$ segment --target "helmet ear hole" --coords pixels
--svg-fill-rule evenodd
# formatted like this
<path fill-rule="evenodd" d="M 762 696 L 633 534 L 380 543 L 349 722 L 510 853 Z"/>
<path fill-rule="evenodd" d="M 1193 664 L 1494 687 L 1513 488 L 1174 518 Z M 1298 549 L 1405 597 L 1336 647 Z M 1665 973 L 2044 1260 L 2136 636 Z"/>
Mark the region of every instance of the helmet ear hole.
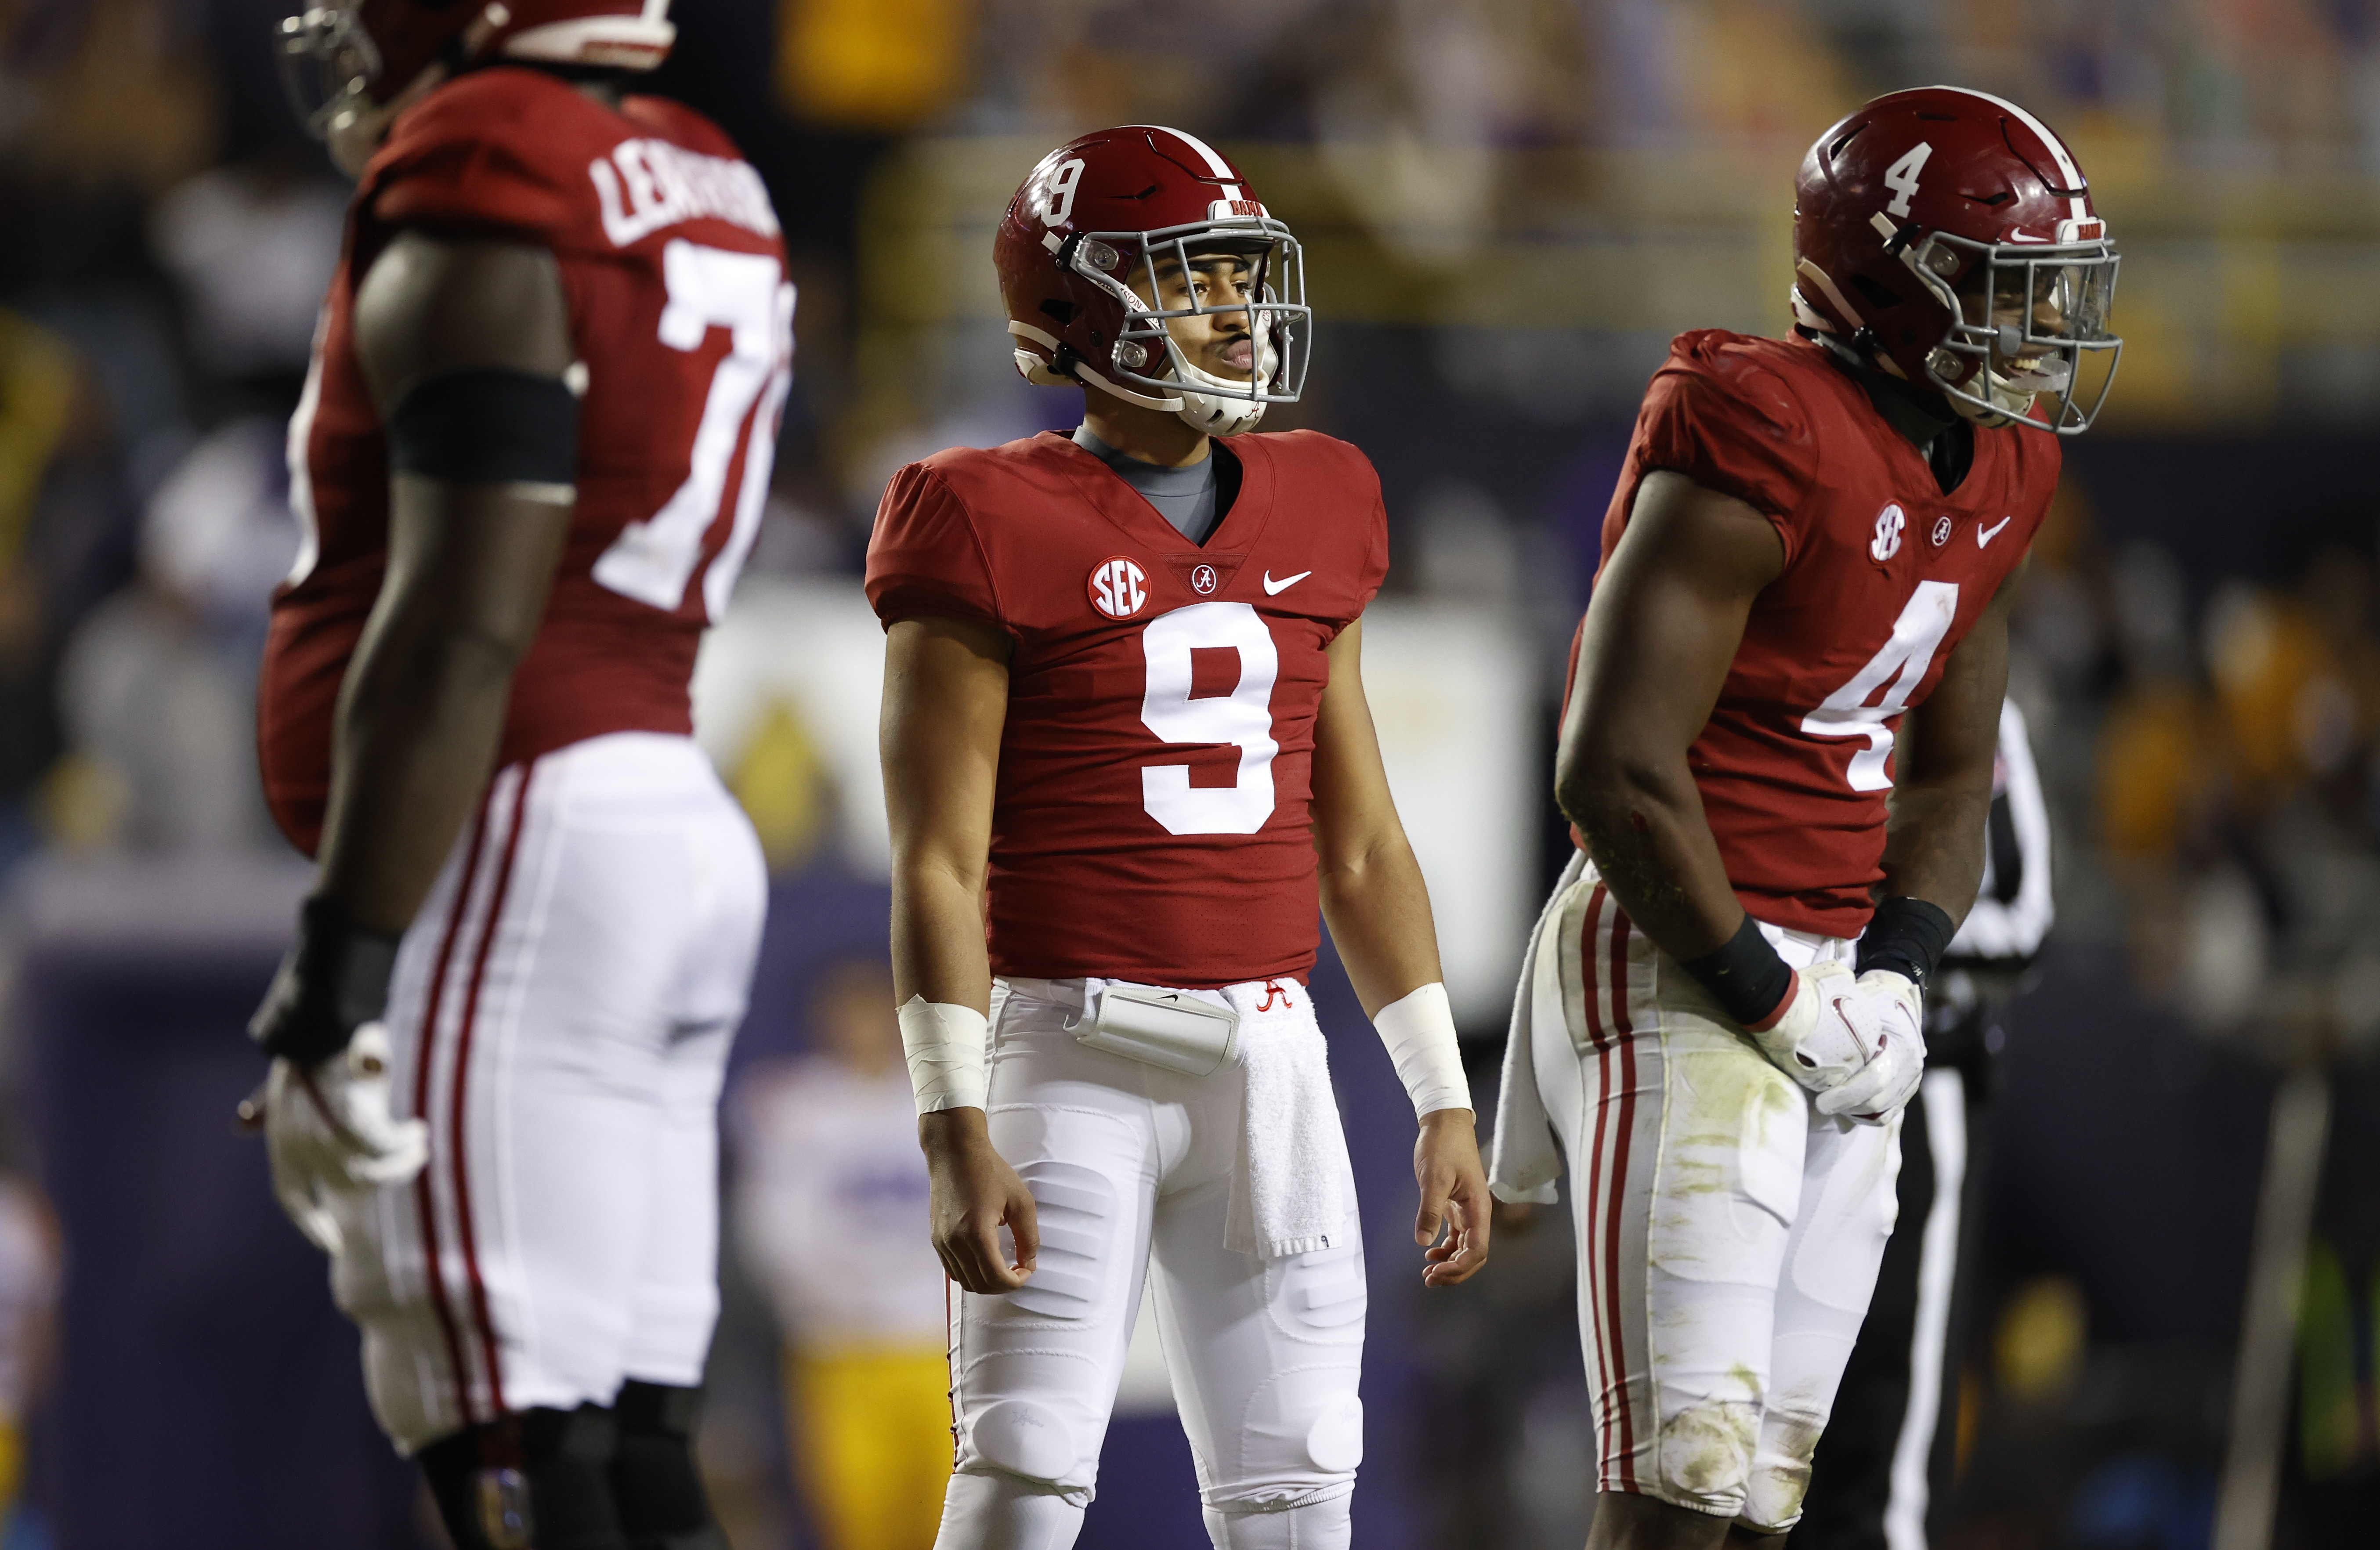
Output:
<path fill-rule="evenodd" d="M 1868 274 L 1854 272 L 1850 278 L 1851 285 L 1870 307 L 1879 310 L 1888 309 L 1902 305 L 1905 298 Z"/>

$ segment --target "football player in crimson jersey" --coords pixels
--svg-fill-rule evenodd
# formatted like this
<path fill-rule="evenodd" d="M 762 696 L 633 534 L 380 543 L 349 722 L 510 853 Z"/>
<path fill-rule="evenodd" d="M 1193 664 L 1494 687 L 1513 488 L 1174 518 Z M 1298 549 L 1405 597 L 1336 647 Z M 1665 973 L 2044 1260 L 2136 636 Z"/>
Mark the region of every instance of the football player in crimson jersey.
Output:
<path fill-rule="evenodd" d="M 687 1446 L 716 1306 L 715 1105 L 730 1037 L 743 1010 L 766 896 L 758 842 L 691 740 L 687 684 L 700 633 L 722 608 L 759 516 L 789 367 L 792 298 L 776 220 L 758 176 L 714 126 L 676 103 L 625 93 L 625 73 L 656 64 L 673 40 L 664 0 L 370 0 L 310 11 L 285 28 L 285 63 L 327 89 L 310 120 L 360 180 L 288 450 L 303 553 L 274 599 L 259 710 L 262 775 L 276 820 L 322 866 L 292 950 L 251 1030 L 274 1060 L 258 1108 L 284 1206 L 331 1258 L 334 1294 L 361 1327 L 369 1397 L 395 1446 L 419 1459 L 458 1546 L 721 1547 Z"/>
<path fill-rule="evenodd" d="M 1922 1074 L 1922 999 L 1928 977 L 1977 891 L 2007 663 L 2007 581 L 2045 515 L 2059 467 L 2058 437 L 2084 430 L 2104 396 L 2117 345 L 2105 327 L 2117 259 L 2070 151 L 2022 108 L 1980 92 L 1937 87 L 1880 97 L 1826 131 L 1797 179 L 1795 334 L 1783 342 L 1708 331 L 1682 335 L 1652 381 L 1603 531 L 1603 562 L 1579 637 L 1559 748 L 1557 793 L 1584 850 L 1539 922 L 1505 1071 L 1494 1178 L 1504 1199 L 1548 1201 L 1566 1159 L 1581 1249 L 1581 1327 L 1597 1412 L 1599 1494 L 1591 1545 L 1688 1549 L 1781 1535 L 1797 1520 L 1812 1458 L 1892 1229 L 1899 1113 Z"/>
<path fill-rule="evenodd" d="M 892 943 L 897 995 L 932 1181 L 931 1234 L 958 1295 L 951 1341 L 957 1457 L 938 1542 L 943 1550 L 1064 1550 L 1079 1531 L 1144 1280 L 1152 1288 L 1214 1544 L 1233 1550 L 1344 1547 L 1363 1429 L 1358 1384 L 1366 1290 L 1353 1180 L 1306 982 L 1318 951 L 1317 904 L 1414 1100 L 1425 1281 L 1460 1282 L 1486 1258 L 1488 1198 L 1423 881 L 1391 803 L 1359 675 L 1361 616 L 1387 569 L 1378 480 L 1355 449 L 1315 433 L 1248 434 L 1267 405 L 1296 396 L 1305 324 L 1295 241 L 1212 148 L 1174 129 L 1131 126 L 1086 136 L 1044 157 L 1010 203 L 994 252 L 1022 373 L 1086 391 L 1078 431 L 941 454 L 899 471 L 883 500 L 868 557 L 868 592 L 889 634 L 882 749 L 894 844 Z"/>

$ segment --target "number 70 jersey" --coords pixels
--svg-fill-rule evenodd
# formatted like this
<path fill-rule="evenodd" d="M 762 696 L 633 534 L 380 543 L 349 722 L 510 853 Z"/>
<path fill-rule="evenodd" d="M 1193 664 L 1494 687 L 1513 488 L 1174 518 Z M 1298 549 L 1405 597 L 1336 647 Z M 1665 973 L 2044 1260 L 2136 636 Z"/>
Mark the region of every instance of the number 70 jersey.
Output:
<path fill-rule="evenodd" d="M 316 845 L 328 790 L 334 704 L 386 566 L 389 478 L 387 442 L 355 356 L 352 309 L 361 277 L 399 229 L 514 241 L 552 252 L 569 306 L 579 413 L 576 506 L 540 632 L 515 676 L 499 762 L 515 763 L 589 737 L 620 731 L 691 732 L 688 684 L 701 631 L 720 614 L 761 518 L 791 368 L 792 300 L 777 220 L 760 179 L 716 127 L 674 102 L 633 96 L 608 107 L 545 71 L 501 66 L 462 76 L 404 114 L 357 188 L 305 394 L 290 427 L 291 500 L 304 530 L 298 565 L 276 595 L 260 687 L 260 754 L 268 802 L 284 832 L 309 853 Z"/>
<path fill-rule="evenodd" d="M 1973 464 L 1958 488 L 1944 493 L 1925 457 L 1878 415 L 1860 383 L 1815 345 L 1704 331 L 1682 335 L 1649 387 L 1601 538 L 1607 562 L 1619 541 L 1645 474 L 1669 468 L 1753 506 L 1771 521 L 1785 550 L 1784 572 L 1755 599 L 1714 709 L 1687 759 L 1730 880 L 1749 914 L 1789 928 L 1853 938 L 1865 926 L 1881 866 L 1895 746 L 1904 713 L 1932 694 L 1953 653 L 2024 554 L 2046 512 L 2060 466 L 2056 437 L 2015 426 L 1975 430 Z"/>
<path fill-rule="evenodd" d="M 1303 431 L 1238 435 L 1210 454 L 1237 457 L 1243 474 L 1237 497 L 1203 547 L 1192 545 L 1104 463 L 1053 433 L 988 450 L 957 449 L 901 469 L 886 491 L 868 551 L 867 589 L 881 621 L 948 617 L 995 625 L 1013 642 L 989 856 L 989 946 L 995 974 L 1036 978 L 1105 977 L 1189 988 L 1306 975 L 1318 948 L 1318 898 L 1309 813 L 1315 729 L 1331 643 L 1366 608 L 1387 574 L 1385 518 L 1377 477 L 1359 451 L 1327 436 Z"/>

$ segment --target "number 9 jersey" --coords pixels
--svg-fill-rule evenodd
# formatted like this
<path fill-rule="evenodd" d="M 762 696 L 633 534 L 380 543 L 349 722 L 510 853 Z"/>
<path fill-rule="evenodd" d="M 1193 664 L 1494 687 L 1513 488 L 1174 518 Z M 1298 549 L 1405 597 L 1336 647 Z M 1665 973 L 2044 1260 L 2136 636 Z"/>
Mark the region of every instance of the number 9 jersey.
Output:
<path fill-rule="evenodd" d="M 1329 647 L 1376 595 L 1388 569 L 1385 515 L 1375 471 L 1355 448 L 1316 432 L 1236 435 L 1208 454 L 1240 460 L 1239 495 L 1202 547 L 1191 544 L 1116 473 L 1067 438 L 1050 433 L 990 450 L 956 449 L 901 469 L 884 494 L 868 556 L 867 592 L 882 622 L 946 617 L 995 625 L 1014 643 L 989 856 L 989 947 L 992 972 L 1007 978 L 1103 977 L 1193 989 L 1306 974 L 1318 950 L 1318 898 L 1309 813 L 1311 757 Z"/>
<path fill-rule="evenodd" d="M 721 613 L 761 515 L 791 366 L 792 297 L 777 221 L 760 179 L 720 130 L 691 110 L 658 98 L 630 96 L 613 109 L 539 69 L 498 66 L 462 76 L 404 115 L 358 182 L 304 394 L 289 429 L 291 501 L 305 531 L 296 568 L 276 594 L 260 689 L 260 755 L 268 803 L 281 829 L 310 854 L 317 843 L 327 797 L 335 697 L 386 567 L 389 476 L 387 442 L 355 355 L 352 316 L 357 285 L 399 228 L 511 240 L 552 250 L 567 297 L 577 360 L 568 380 L 580 397 L 576 508 L 539 635 L 516 673 L 498 761 L 500 769 L 606 733 L 690 733 L 689 681 L 701 631 Z"/>

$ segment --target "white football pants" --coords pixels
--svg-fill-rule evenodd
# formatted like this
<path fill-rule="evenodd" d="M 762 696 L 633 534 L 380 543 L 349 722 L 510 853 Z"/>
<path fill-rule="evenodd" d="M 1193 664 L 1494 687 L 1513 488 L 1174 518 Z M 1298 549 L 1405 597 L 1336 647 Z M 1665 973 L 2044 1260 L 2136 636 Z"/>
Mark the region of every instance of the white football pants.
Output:
<path fill-rule="evenodd" d="M 951 1361 L 957 1456 L 937 1550 L 1067 1550 L 1093 1496 L 1099 1453 L 1145 1280 L 1155 1287 L 1157 1323 L 1196 1464 L 1208 1534 L 1219 1550 L 1346 1550 L 1350 1496 L 1362 1450 L 1360 1362 L 1366 1297 L 1352 1174 L 1341 1181 L 1348 1209 L 1344 1246 L 1268 1260 L 1224 1248 L 1225 1217 L 1242 1132 L 1242 1079 L 1236 1064 L 1198 1079 L 1080 1045 L 1062 1024 L 1082 1015 L 1082 981 L 1000 980 L 994 988 L 988 1118 L 991 1142 L 1034 1193 L 1039 1236 L 1038 1269 L 1025 1289 L 1001 1297 L 954 1293 Z M 1304 985 L 1281 981 L 1229 987 L 1245 1038 L 1263 1036 L 1252 1019 L 1259 1002 L 1285 996 L 1309 1028 L 1314 1017 Z"/>
<path fill-rule="evenodd" d="M 1895 1217 L 1900 1120 L 1874 1127 L 1817 1114 L 1807 1091 L 1769 1061 L 1695 981 L 1635 929 L 1588 866 L 1581 881 L 1550 902 L 1538 973 L 1559 973 L 1569 1040 L 1536 1039 L 1536 1079 L 1565 1152 L 1581 1264 L 1579 1320 L 1597 1429 L 1600 1490 L 1636 1493 L 1778 1533 L 1798 1520 L 1813 1454 L 1864 1318 Z M 1853 942 L 1762 926 L 1790 966 L 1852 959 Z"/>
<path fill-rule="evenodd" d="M 610 1402 L 625 1378 L 682 1387 L 698 1383 L 717 1312 L 716 1107 L 731 1036 L 743 1013 L 766 903 L 766 869 L 748 823 L 690 739 L 636 732 L 593 738 L 499 772 L 401 946 L 388 1010 L 397 1112 L 429 1120 L 431 1161 L 414 1183 L 350 1198 L 332 1282 L 338 1303 L 361 1326 L 369 1399 L 381 1423 L 403 1453 L 510 1411 Z"/>

